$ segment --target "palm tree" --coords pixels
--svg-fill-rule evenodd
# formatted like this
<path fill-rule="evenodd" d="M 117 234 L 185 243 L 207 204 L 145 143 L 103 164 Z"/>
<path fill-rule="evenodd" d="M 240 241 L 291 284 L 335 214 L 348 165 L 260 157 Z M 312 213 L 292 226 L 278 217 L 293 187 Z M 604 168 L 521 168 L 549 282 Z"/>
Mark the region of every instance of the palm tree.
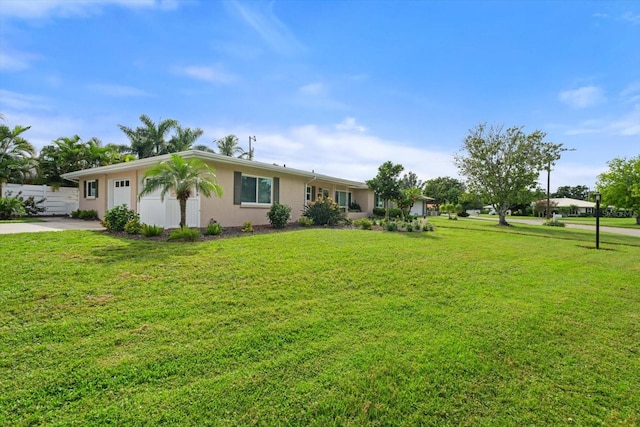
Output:
<path fill-rule="evenodd" d="M 238 138 L 232 134 L 216 141 L 215 141 L 219 150 L 219 154 L 231 157 L 235 156 L 237 153 L 239 158 L 244 157 L 246 154 L 244 150 L 238 145 Z"/>
<path fill-rule="evenodd" d="M 172 154 L 170 159 L 163 161 L 149 169 L 143 176 L 144 187 L 140 193 L 139 198 L 148 193 L 161 189 L 160 197 L 163 202 L 167 193 L 171 191 L 175 193 L 180 205 L 180 228 L 186 227 L 186 204 L 195 189 L 208 198 L 212 195 L 221 196 L 223 191 L 217 183 L 214 169 L 196 157 L 188 160 L 177 154 Z"/>
<path fill-rule="evenodd" d="M 18 125 L 11 129 L 5 125 L 0 125 L 0 197 L 2 194 L 2 184 L 10 179 L 23 179 L 29 172 L 33 165 L 33 157 L 35 154 L 35 147 L 20 135 L 30 129 L 30 126 L 24 127 Z"/>
<path fill-rule="evenodd" d="M 212 149 L 206 145 L 202 144 L 199 144 L 192 147 L 193 150 L 197 150 L 211 153 L 215 153 L 215 150 Z"/>
<path fill-rule="evenodd" d="M 140 159 L 168 153 L 167 149 L 168 143 L 165 139 L 169 132 L 174 128 L 178 126 L 177 120 L 171 119 L 166 119 L 161 121 L 156 125 L 148 116 L 143 114 L 140 119 L 144 126 L 133 129 L 122 125 L 118 125 L 131 142 L 131 149 Z"/>
<path fill-rule="evenodd" d="M 202 129 L 198 128 L 193 129 L 189 128 L 183 128 L 178 124 L 175 129 L 175 134 L 169 142 L 168 147 L 168 152 L 178 152 L 187 150 L 191 149 L 196 140 L 201 137 L 204 132 Z"/>

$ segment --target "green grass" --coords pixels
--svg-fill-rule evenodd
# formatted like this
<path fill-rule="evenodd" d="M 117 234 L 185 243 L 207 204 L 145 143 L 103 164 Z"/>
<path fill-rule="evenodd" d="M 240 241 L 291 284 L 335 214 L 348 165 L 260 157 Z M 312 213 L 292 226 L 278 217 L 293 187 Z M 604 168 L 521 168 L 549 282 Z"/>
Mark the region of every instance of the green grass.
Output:
<path fill-rule="evenodd" d="M 21 218 L 6 220 L 0 220 L 0 224 L 5 223 L 27 223 L 42 222 L 46 222 L 41 219 L 30 217 L 24 217 L 26 218 Z"/>
<path fill-rule="evenodd" d="M 620 218 L 600 217 L 600 225 L 604 226 L 621 228 L 640 229 L 640 225 L 637 225 L 635 217 L 633 218 Z M 596 217 L 563 217 L 562 221 L 566 223 L 582 224 L 587 225 L 596 225 Z"/>
<path fill-rule="evenodd" d="M 192 243 L 153 242 L 115 238 L 99 232 L 74 231 L 0 236 L 0 425 L 319 425 L 637 425 L 640 421 L 640 281 L 640 238 L 602 233 L 600 252 L 593 249 L 592 235 L 577 230 L 519 225 L 504 229 L 489 222 L 436 219 L 436 233 L 393 233 L 357 230 L 309 229 Z"/>

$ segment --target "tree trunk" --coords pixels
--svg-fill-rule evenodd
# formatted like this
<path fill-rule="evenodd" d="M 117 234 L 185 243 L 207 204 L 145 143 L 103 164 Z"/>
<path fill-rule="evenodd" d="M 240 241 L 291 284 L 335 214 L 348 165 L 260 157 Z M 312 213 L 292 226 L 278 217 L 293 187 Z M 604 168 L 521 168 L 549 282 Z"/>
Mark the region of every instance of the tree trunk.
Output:
<path fill-rule="evenodd" d="M 499 221 L 498 225 L 503 226 L 507 226 L 511 225 L 506 221 L 506 212 L 499 212 Z"/>
<path fill-rule="evenodd" d="M 183 228 L 186 226 L 186 213 L 187 199 L 181 199 L 183 198 L 179 199 L 180 209 L 180 227 Z"/>
<path fill-rule="evenodd" d="M 639 213 L 637 217 L 636 215 L 636 225 L 640 225 L 640 215 Z"/>

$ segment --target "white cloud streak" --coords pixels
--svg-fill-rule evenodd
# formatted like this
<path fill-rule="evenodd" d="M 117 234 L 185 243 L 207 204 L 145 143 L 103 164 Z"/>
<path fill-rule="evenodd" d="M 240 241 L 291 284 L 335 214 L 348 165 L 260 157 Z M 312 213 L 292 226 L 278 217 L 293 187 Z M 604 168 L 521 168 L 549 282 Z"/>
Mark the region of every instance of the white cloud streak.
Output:
<path fill-rule="evenodd" d="M 133 87 L 124 85 L 110 84 L 89 84 L 88 88 L 96 92 L 105 96 L 120 98 L 129 97 L 142 97 L 151 96 L 151 94 L 140 89 Z"/>
<path fill-rule="evenodd" d="M 597 105 L 605 100 L 604 92 L 601 87 L 593 86 L 584 86 L 577 89 L 560 92 L 558 96 L 559 100 L 573 108 L 585 108 Z"/>
<path fill-rule="evenodd" d="M 222 84 L 231 84 L 238 80 L 237 76 L 224 70 L 221 65 L 216 65 L 212 66 L 196 66 L 174 67 L 175 72 L 195 79 L 211 83 Z"/>
<path fill-rule="evenodd" d="M 259 2 L 254 2 L 246 4 L 242 4 L 236 0 L 229 4 L 238 14 L 247 25 L 251 27 L 272 50 L 283 55 L 290 55 L 304 52 L 305 48 L 296 38 L 286 25 L 279 20 L 273 11 L 273 3 Z"/>

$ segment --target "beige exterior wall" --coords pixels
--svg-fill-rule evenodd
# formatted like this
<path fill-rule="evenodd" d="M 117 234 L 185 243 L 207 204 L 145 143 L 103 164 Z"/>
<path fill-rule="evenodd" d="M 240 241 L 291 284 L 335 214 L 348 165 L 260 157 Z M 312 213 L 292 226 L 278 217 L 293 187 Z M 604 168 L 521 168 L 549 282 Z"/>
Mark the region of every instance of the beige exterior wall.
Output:
<path fill-rule="evenodd" d="M 246 175 L 270 178 L 279 178 L 279 202 L 291 207 L 291 222 L 296 222 L 303 213 L 303 208 L 306 202 L 306 185 L 315 186 L 317 191 L 320 187 L 329 191 L 329 195 L 333 198 L 336 191 L 348 191 L 352 193 L 352 200 L 361 205 L 363 217 L 371 216 L 372 212 L 374 196 L 370 190 L 357 190 L 351 189 L 346 186 L 319 180 L 310 180 L 301 176 L 274 171 L 266 171 L 262 169 L 247 167 L 243 165 L 220 164 L 208 162 L 214 167 L 218 184 L 223 188 L 223 194 L 220 198 L 215 196 L 208 198 L 200 195 L 200 227 L 206 227 L 210 220 L 215 220 L 224 227 L 241 226 L 245 221 L 250 221 L 255 225 L 270 224 L 266 215 L 270 206 L 260 206 L 234 205 L 234 172 L 238 171 Z M 139 181 L 145 172 L 142 168 L 118 173 L 93 175 L 81 178 L 79 182 L 79 210 L 96 209 L 99 217 L 103 218 L 109 202 L 109 185 L 116 179 L 129 179 L 131 191 L 129 207 L 139 212 L 138 194 L 140 190 Z M 98 179 L 98 198 L 84 198 L 84 181 Z"/>
<path fill-rule="evenodd" d="M 260 206 L 234 205 L 234 172 L 237 171 L 247 175 L 269 178 L 279 178 L 279 203 L 288 205 L 292 208 L 290 221 L 294 222 L 298 220 L 301 215 L 305 201 L 305 181 L 302 177 L 231 165 L 213 165 L 215 169 L 218 183 L 223 189 L 223 194 L 220 198 L 216 197 L 206 198 L 201 196 L 201 215 L 200 219 L 201 227 L 205 227 L 212 219 L 224 226 L 241 226 L 245 221 L 250 221 L 255 225 L 270 224 L 266 215 L 271 206 Z"/>

